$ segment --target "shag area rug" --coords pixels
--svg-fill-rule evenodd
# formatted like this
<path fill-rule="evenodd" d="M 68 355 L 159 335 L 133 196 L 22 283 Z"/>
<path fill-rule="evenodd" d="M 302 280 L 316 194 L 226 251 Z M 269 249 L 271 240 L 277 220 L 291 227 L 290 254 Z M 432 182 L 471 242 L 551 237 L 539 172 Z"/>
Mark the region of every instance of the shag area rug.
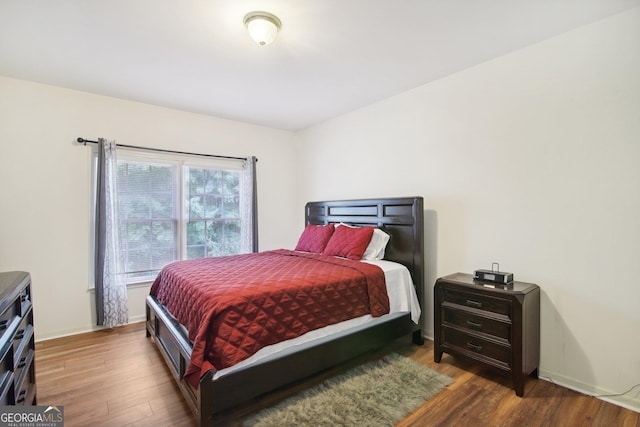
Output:
<path fill-rule="evenodd" d="M 285 400 L 274 406 L 263 410 L 243 421 L 243 426 L 271 426 L 276 427 L 297 426 L 346 426 L 392 426 L 452 382 L 451 378 L 406 357 L 393 353 L 379 360 L 366 363 L 327 380 L 313 387 Z"/>

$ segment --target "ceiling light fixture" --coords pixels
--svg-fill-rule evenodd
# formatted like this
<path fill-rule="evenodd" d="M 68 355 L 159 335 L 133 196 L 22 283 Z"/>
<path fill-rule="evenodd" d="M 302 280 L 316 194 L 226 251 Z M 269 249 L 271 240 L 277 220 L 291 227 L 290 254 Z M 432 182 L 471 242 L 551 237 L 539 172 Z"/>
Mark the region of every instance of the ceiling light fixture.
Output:
<path fill-rule="evenodd" d="M 257 43 L 262 46 L 269 44 L 275 40 L 277 34 L 281 27 L 281 21 L 275 16 L 269 13 L 260 11 L 255 11 L 247 14 L 244 18 L 244 23 L 252 39 Z"/>

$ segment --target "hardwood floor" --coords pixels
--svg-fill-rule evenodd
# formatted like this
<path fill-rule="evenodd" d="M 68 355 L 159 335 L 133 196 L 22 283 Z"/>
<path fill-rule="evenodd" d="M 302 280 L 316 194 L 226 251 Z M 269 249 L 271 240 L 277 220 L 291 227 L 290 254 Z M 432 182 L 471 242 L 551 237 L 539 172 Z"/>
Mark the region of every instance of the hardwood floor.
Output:
<path fill-rule="evenodd" d="M 196 426 L 196 420 L 191 414 L 155 345 L 145 335 L 143 322 L 112 329 L 36 343 L 36 373 L 39 405 L 64 405 L 65 426 Z M 455 382 L 399 423 L 397 427 L 422 426 L 608 426 L 640 427 L 640 414 L 541 380 L 528 379 L 525 388 L 525 398 L 516 397 L 509 377 L 486 369 L 481 369 L 445 354 L 440 364 L 433 362 L 433 343 L 427 340 L 422 348 L 401 342 L 392 344 L 384 351 L 396 351 L 452 377 Z M 281 398 L 323 379 L 328 373 L 281 392 L 267 396 L 254 403 L 224 414 L 217 419 L 219 425 L 237 425 L 240 417 L 247 413 L 269 405 Z"/>

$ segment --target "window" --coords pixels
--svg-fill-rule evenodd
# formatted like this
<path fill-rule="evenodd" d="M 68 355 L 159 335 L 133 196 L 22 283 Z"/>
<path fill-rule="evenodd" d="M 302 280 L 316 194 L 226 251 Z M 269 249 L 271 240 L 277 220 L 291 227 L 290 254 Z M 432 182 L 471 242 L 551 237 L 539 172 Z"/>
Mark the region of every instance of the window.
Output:
<path fill-rule="evenodd" d="M 185 196 L 187 216 L 186 221 L 186 258 L 191 259 L 240 253 L 240 173 L 233 171 L 184 167 L 184 180 L 186 189 Z"/>
<path fill-rule="evenodd" d="M 178 165 L 154 163 L 126 160 L 118 160 L 118 182 L 117 187 L 119 227 L 125 272 L 127 279 L 141 278 L 145 279 L 156 274 L 165 265 L 180 258 L 179 241 Z"/>
<path fill-rule="evenodd" d="M 118 153 L 118 180 L 117 187 L 119 227 L 124 265 L 124 273 L 129 283 L 153 280 L 163 266 L 177 260 L 236 254 L 241 252 L 241 162 L 222 162 L 192 163 L 184 160 L 162 156 L 126 154 Z"/>

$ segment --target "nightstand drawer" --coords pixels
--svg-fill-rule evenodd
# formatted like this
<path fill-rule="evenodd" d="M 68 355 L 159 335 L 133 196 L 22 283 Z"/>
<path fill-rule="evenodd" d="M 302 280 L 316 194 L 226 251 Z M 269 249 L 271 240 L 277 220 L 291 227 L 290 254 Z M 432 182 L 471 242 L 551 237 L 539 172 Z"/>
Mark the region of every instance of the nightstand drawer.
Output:
<path fill-rule="evenodd" d="M 15 387 L 17 395 L 16 396 L 16 403 L 18 403 L 18 397 L 19 391 L 23 390 L 28 388 L 29 384 L 34 382 L 34 380 L 31 376 L 31 368 L 33 363 L 34 357 L 34 349 L 29 349 L 22 355 L 21 355 L 20 359 L 16 360 L 16 365 L 14 373 L 16 382 Z"/>
<path fill-rule="evenodd" d="M 31 298 L 31 291 L 30 286 L 28 286 L 21 292 L 20 297 L 20 311 L 19 315 L 24 317 L 29 311 L 30 310 L 32 305 Z"/>
<path fill-rule="evenodd" d="M 442 331 L 443 337 L 442 345 L 467 356 L 480 359 L 486 362 L 500 367 L 504 369 L 509 369 L 511 362 L 511 347 L 508 345 L 503 345 L 493 342 L 444 326 Z"/>
<path fill-rule="evenodd" d="M 453 308 L 442 304 L 442 309 L 444 317 L 443 319 L 444 325 L 453 325 L 471 331 L 490 335 L 502 340 L 507 344 L 511 341 L 511 322 L 504 322 L 477 315 L 472 314 L 466 311 Z"/>
<path fill-rule="evenodd" d="M 32 374 L 31 371 L 27 371 L 27 375 L 24 379 L 19 388 L 16 388 L 15 405 L 18 406 L 30 406 L 34 405 L 35 397 L 36 392 L 35 379 Z"/>
<path fill-rule="evenodd" d="M 444 301 L 472 308 L 486 311 L 511 317 L 512 309 L 510 300 L 492 297 L 475 293 L 461 291 L 449 289 L 444 289 Z"/>
<path fill-rule="evenodd" d="M 20 303 L 13 302 L 0 316 L 0 337 L 4 335 L 5 333 L 14 331 L 9 329 L 16 318 L 19 316 Z"/>
<path fill-rule="evenodd" d="M 29 347 L 31 340 L 33 336 L 33 331 L 32 320 L 28 317 L 23 319 L 16 332 L 13 338 L 14 360 L 18 359 L 27 347 Z M 33 345 L 31 342 L 31 348 Z"/>
<path fill-rule="evenodd" d="M 14 377 L 12 371 L 5 371 L 0 377 L 0 406 L 8 406 L 12 404 L 14 400 L 13 397 L 13 390 L 12 386 Z"/>

